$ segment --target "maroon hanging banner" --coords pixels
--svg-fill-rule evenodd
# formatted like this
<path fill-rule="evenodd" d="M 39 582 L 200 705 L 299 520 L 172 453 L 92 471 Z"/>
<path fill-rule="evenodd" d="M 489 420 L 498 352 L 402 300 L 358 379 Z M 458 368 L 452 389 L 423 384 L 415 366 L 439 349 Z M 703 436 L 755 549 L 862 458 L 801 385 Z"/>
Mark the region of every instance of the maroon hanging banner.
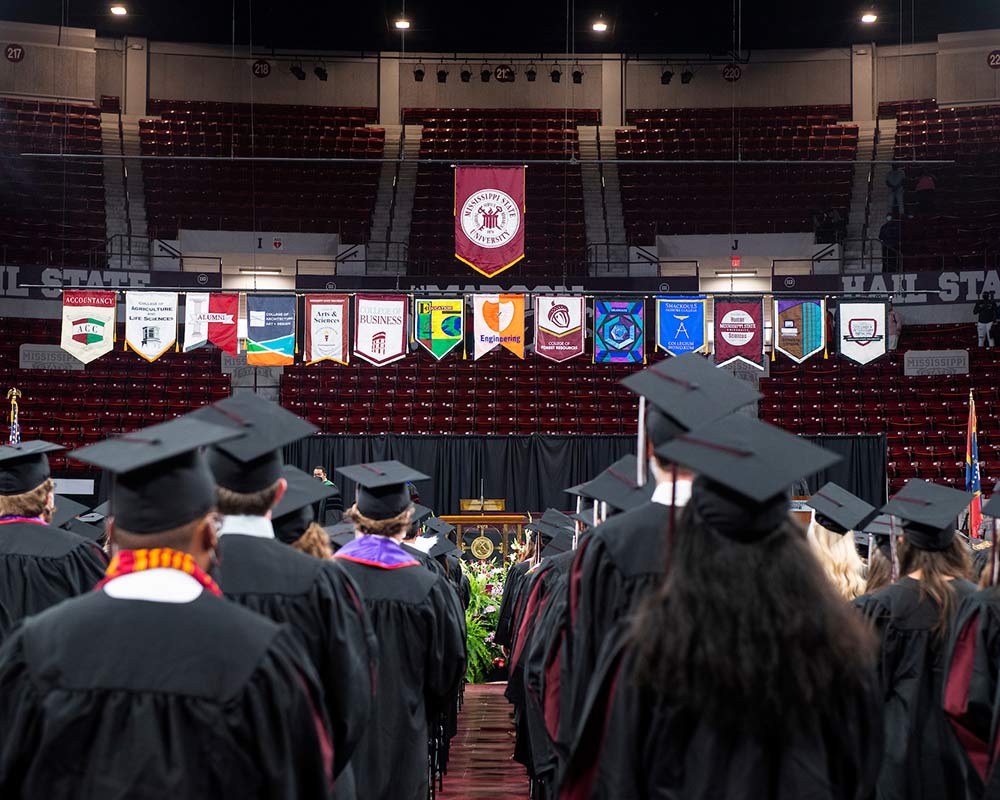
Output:
<path fill-rule="evenodd" d="M 512 266 L 524 258 L 525 190 L 525 167 L 455 167 L 455 255 L 461 261 L 487 277 L 492 277 Z"/>
<path fill-rule="evenodd" d="M 763 297 L 756 297 L 735 297 L 725 300 L 716 300 L 714 306 L 714 330 L 715 360 L 717 365 L 722 366 L 740 360 L 761 370 L 765 369 L 764 352 Z"/>

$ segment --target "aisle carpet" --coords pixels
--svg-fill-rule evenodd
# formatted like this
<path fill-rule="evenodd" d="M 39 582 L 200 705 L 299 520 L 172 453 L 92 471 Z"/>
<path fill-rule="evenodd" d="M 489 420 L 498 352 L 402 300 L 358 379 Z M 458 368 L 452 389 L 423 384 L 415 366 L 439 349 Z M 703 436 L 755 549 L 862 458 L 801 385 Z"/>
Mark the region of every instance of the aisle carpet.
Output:
<path fill-rule="evenodd" d="M 451 746 L 451 759 L 442 792 L 436 796 L 442 800 L 462 800 L 476 798 L 489 798 L 493 800 L 526 800 L 528 796 L 528 780 L 524 767 L 511 759 L 514 743 L 510 713 L 512 708 L 503 695 L 506 684 L 468 685 L 465 690 L 465 701 L 458 720 L 458 732 Z"/>

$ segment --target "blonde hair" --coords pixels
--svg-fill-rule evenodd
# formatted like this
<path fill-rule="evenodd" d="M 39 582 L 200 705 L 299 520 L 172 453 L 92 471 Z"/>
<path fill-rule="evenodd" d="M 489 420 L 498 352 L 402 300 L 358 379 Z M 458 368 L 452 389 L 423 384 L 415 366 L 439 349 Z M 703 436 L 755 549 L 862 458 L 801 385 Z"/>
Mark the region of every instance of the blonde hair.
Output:
<path fill-rule="evenodd" d="M 292 547 L 308 555 L 321 559 L 331 559 L 332 553 L 329 537 L 325 530 L 314 521 L 310 524 L 301 537 L 293 543 Z"/>
<path fill-rule="evenodd" d="M 808 526 L 807 539 L 810 547 L 826 574 L 838 593 L 847 600 L 852 600 L 866 592 L 866 582 L 864 576 L 864 565 L 855 547 L 853 533 L 840 534 L 829 530 L 821 525 L 813 518 Z"/>
<path fill-rule="evenodd" d="M 33 489 L 23 493 L 14 495 L 0 495 L 0 516 L 12 516 L 35 517 L 41 516 L 46 512 L 48 496 L 54 489 L 54 481 L 50 478 Z"/>

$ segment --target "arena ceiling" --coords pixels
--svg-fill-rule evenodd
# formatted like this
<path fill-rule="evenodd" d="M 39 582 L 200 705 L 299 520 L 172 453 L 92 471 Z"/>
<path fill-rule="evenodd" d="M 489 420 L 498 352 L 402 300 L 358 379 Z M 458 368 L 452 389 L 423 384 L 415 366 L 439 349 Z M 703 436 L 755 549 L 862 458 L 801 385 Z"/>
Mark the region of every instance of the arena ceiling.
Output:
<path fill-rule="evenodd" d="M 409 51 L 719 53 L 730 51 L 733 39 L 733 0 L 405 0 L 406 16 L 412 20 L 404 48 Z M 112 17 L 109 12 L 111 0 L 6 0 L 0 4 L 0 19 L 98 29 L 99 36 L 127 33 L 166 41 L 232 43 L 235 19 L 236 42 L 277 50 L 399 50 L 401 36 L 391 25 L 400 13 L 404 0 L 122 0 L 128 8 L 128 16 Z M 879 19 L 875 26 L 860 24 L 860 15 L 869 5 L 868 0 L 741 0 L 742 49 L 842 46 L 871 39 L 886 44 L 933 40 L 940 33 L 1000 27 L 1000 3 L 985 0 L 875 0 Z M 610 26 L 608 33 L 595 35 L 590 24 L 601 14 Z M 575 8 L 575 23 L 567 26 L 567 8 Z"/>

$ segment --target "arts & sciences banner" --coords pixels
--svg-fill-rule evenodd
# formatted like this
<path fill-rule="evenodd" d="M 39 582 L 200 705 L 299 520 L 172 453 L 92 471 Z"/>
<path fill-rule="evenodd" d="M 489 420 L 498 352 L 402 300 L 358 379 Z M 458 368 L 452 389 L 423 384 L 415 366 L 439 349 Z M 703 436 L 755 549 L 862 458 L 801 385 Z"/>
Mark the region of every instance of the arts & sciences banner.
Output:
<path fill-rule="evenodd" d="M 414 340 L 438 360 L 442 358 L 462 343 L 464 335 L 464 310 L 465 304 L 463 298 L 445 298 L 423 299 L 417 298 L 415 302 L 414 327 Z"/>
<path fill-rule="evenodd" d="M 409 299 L 406 295 L 357 295 L 355 299 L 355 331 L 354 354 L 368 362 L 378 366 L 390 363 L 405 357 L 407 351 L 408 337 L 407 315 Z"/>
<path fill-rule="evenodd" d="M 524 258 L 525 206 L 525 167 L 455 167 L 455 254 L 458 259 L 486 277 L 492 277 L 512 266 Z"/>
<path fill-rule="evenodd" d="M 246 299 L 247 307 L 247 330 L 246 347 L 248 364 L 262 366 L 279 366 L 293 364 L 296 347 L 296 321 L 297 299 L 295 295 L 248 295 Z"/>
<path fill-rule="evenodd" d="M 644 342 L 644 304 L 643 300 L 633 301 L 595 300 L 594 339 L 594 363 L 645 363 Z"/>
<path fill-rule="evenodd" d="M 842 301 L 838 307 L 838 322 L 839 348 L 842 355 L 862 365 L 867 364 L 884 355 L 887 349 L 887 303 L 879 301 L 871 302 L 852 302 Z"/>
<path fill-rule="evenodd" d="M 578 356 L 584 352 L 584 298 L 579 296 L 536 296 L 535 301 L 535 325 L 534 346 L 535 354 L 556 362 L 563 362 Z"/>
<path fill-rule="evenodd" d="M 117 292 L 111 291 L 64 291 L 63 296 L 61 343 L 62 348 L 82 362 L 86 364 L 111 351 L 114 346 Z"/>
<path fill-rule="evenodd" d="M 673 356 L 693 352 L 708 353 L 707 316 L 707 297 L 657 297 L 656 302 L 656 347 Z"/>
<path fill-rule="evenodd" d="M 349 316 L 349 295 L 306 295 L 305 300 L 306 322 L 304 360 L 307 365 L 328 360 L 346 365 L 349 361 L 348 330 Z"/>
<path fill-rule="evenodd" d="M 507 349 L 520 358 L 524 358 L 525 325 L 524 320 L 524 294 L 503 294 L 501 295 L 476 295 L 473 299 L 474 316 L 473 321 L 474 359 L 478 359 L 498 346 Z"/>
<path fill-rule="evenodd" d="M 715 358 L 717 366 L 723 366 L 736 361 L 742 361 L 759 369 L 764 370 L 764 352 L 763 297 L 735 297 L 725 300 L 716 300 L 714 306 L 715 344 Z"/>
<path fill-rule="evenodd" d="M 125 339 L 126 345 L 149 362 L 154 361 L 172 348 L 176 341 L 178 294 L 174 292 L 126 292 Z"/>
<path fill-rule="evenodd" d="M 773 348 L 775 352 L 780 352 L 797 363 L 801 363 L 826 348 L 826 311 L 825 300 L 821 298 L 788 298 L 774 300 L 773 313 Z"/>

